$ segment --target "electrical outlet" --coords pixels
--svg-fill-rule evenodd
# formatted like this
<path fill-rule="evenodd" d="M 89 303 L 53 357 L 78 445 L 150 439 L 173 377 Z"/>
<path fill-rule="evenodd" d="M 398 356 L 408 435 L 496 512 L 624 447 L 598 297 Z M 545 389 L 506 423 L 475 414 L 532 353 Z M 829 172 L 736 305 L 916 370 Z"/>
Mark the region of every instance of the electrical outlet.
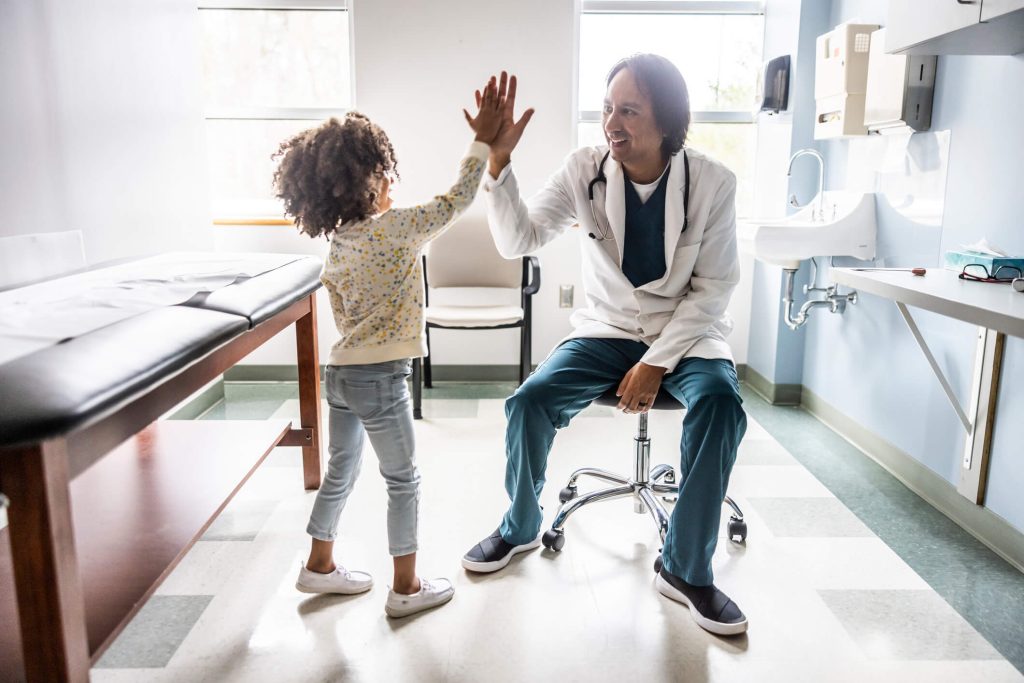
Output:
<path fill-rule="evenodd" d="M 560 285 L 559 290 L 559 307 L 564 308 L 573 308 L 574 285 Z"/>

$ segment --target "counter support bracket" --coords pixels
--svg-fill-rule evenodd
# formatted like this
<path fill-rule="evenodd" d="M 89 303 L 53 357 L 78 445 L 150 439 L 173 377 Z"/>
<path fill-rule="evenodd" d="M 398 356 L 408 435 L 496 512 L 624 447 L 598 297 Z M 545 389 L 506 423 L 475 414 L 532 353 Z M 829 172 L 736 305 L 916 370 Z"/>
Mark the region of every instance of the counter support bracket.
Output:
<path fill-rule="evenodd" d="M 959 493 L 979 505 L 984 504 L 989 458 L 995 418 L 995 411 L 1005 338 L 1003 333 L 983 327 L 978 327 L 978 335 L 970 397 L 970 409 L 965 412 L 904 302 L 895 301 L 896 305 L 937 378 L 966 432 L 966 436 L 957 489 Z"/>

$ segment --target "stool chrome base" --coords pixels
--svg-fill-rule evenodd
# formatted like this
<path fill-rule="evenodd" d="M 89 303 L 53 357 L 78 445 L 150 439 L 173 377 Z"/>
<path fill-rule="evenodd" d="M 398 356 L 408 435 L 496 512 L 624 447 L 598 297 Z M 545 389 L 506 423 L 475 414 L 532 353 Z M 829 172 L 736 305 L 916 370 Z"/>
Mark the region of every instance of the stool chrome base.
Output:
<path fill-rule="evenodd" d="M 542 544 L 549 549 L 560 551 L 565 544 L 564 527 L 569 517 L 579 509 L 589 504 L 629 496 L 634 497 L 634 511 L 639 514 L 649 513 L 657 528 L 663 543 L 668 530 L 669 516 L 659 500 L 674 501 L 678 495 L 675 469 L 666 463 L 650 467 L 650 440 L 647 435 L 647 413 L 639 415 L 638 433 L 634 439 L 635 451 L 634 473 L 630 478 L 601 469 L 588 467 L 577 469 L 570 477 L 566 487 L 559 492 L 561 505 L 550 528 L 542 535 Z M 729 540 L 739 543 L 745 543 L 747 528 L 742 511 L 730 497 L 726 496 L 724 501 L 731 509 L 728 533 Z M 582 476 L 590 476 L 616 485 L 579 495 L 577 481 Z"/>

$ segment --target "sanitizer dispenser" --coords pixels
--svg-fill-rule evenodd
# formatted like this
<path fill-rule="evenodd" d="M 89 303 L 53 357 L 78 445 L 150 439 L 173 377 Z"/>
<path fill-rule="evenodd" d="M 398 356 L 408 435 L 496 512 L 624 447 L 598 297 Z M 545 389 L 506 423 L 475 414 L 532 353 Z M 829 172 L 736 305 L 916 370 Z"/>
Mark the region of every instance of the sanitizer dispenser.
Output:
<path fill-rule="evenodd" d="M 823 139 L 868 134 L 864 121 L 864 114 L 869 52 L 872 32 L 878 29 L 879 25 L 845 23 L 838 26 L 830 32 L 818 37 L 816 41 L 815 96 L 816 102 L 815 139 Z"/>

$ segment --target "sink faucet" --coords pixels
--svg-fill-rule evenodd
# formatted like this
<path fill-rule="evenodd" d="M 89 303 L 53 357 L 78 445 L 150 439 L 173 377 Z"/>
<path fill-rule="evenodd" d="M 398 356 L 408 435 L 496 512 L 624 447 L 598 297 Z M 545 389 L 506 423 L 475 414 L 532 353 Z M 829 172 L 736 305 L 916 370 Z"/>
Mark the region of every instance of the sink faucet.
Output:
<path fill-rule="evenodd" d="M 793 154 L 789 162 L 789 166 L 787 170 L 787 177 L 791 177 L 792 168 L 796 159 L 804 155 L 811 155 L 817 160 L 818 166 L 818 188 L 816 197 L 814 199 L 815 204 L 812 208 L 811 217 L 811 221 L 824 221 L 822 205 L 822 197 L 824 181 L 824 164 L 822 155 L 816 150 L 811 148 L 805 148 L 799 150 Z M 795 193 L 790 195 L 790 204 L 795 207 L 803 208 L 797 201 Z"/>

